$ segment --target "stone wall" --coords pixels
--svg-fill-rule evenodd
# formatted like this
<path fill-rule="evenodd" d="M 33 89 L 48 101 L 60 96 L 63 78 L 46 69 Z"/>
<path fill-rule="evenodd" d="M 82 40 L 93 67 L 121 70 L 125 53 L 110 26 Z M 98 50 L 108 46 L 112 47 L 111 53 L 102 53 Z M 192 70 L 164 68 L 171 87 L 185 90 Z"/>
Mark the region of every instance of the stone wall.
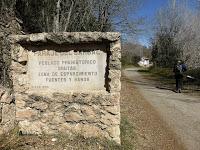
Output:
<path fill-rule="evenodd" d="M 0 86 L 0 134 L 2 134 L 6 133 L 11 130 L 14 129 L 15 126 L 14 122 L 15 124 L 15 106 L 12 95 L 11 93 L 12 93 L 10 89 L 5 88 L 2 86 Z"/>
<path fill-rule="evenodd" d="M 51 33 L 49 34 L 45 33 L 26 35 L 20 35 L 10 36 L 12 59 L 10 76 L 13 82 L 13 87 L 16 105 L 16 120 L 18 123 L 20 130 L 23 134 L 43 134 L 41 133 L 51 134 L 64 133 L 73 135 L 74 133 L 83 135 L 86 137 L 105 137 L 120 143 L 120 96 L 121 84 L 120 80 L 121 74 L 121 64 L 120 60 L 121 56 L 121 52 L 120 35 L 117 33 L 100 33 L 96 32 L 90 33 L 84 33 L 63 33 L 55 34 Z M 48 89 L 34 90 L 31 87 L 31 81 L 29 69 L 30 69 L 30 54 L 40 52 L 53 51 L 48 45 L 52 45 L 57 48 L 75 46 L 75 51 L 80 51 L 85 52 L 89 49 L 83 49 L 84 45 L 93 45 L 104 45 L 105 49 L 103 50 L 97 50 L 106 54 L 106 62 L 104 81 L 97 81 L 105 83 L 105 86 L 100 90 L 87 90 L 79 85 L 77 89 L 62 91 L 48 91 Z M 55 52 L 60 54 L 61 50 Z M 89 85 L 92 89 L 93 85 Z M 77 49 L 77 44 L 80 47 Z"/>
<path fill-rule="evenodd" d="M 10 46 L 9 40 L 8 36 L 12 34 L 20 34 L 21 32 L 21 28 L 20 23 L 23 23 L 18 19 L 16 18 L 13 10 L 11 9 L 2 8 L 0 12 L 1 17 L 0 18 L 0 134 L 6 133 L 14 128 L 15 118 L 15 103 L 12 94 L 12 83 L 10 80 L 9 76 L 11 59 Z M 5 87 L 9 87 L 10 88 L 5 88 Z"/>
<path fill-rule="evenodd" d="M 20 24 L 22 23 L 20 20 L 15 17 L 15 14 L 13 10 L 11 9 L 2 8 L 0 11 L 0 49 L 0 84 L 1 84 L 6 87 L 12 87 L 12 83 L 10 81 L 8 73 L 9 72 L 9 68 L 11 61 L 10 48 L 10 44 L 8 38 L 9 35 L 14 34 L 20 34 L 21 32 L 21 28 Z"/>

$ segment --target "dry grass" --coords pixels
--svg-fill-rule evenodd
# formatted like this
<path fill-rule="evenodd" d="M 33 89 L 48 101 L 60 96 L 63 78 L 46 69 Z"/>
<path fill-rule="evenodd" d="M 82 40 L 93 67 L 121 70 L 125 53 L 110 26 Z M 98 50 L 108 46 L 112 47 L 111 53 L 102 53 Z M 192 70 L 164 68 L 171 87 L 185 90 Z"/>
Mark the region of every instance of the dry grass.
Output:
<path fill-rule="evenodd" d="M 102 150 L 111 149 L 116 150 L 120 149 L 120 146 L 110 141 L 103 139 L 91 138 L 87 138 L 87 139 L 79 135 L 73 137 L 73 138 L 66 135 L 56 135 L 52 136 L 44 135 L 40 136 L 28 135 L 19 135 L 17 132 L 15 133 L 12 132 L 7 135 L 3 135 L 0 139 L 0 150 L 27 150 L 31 149 L 36 150 L 50 150 L 48 149 L 55 150 L 69 150 L 67 149 L 74 150 L 92 150 L 97 149 Z M 56 141 L 52 141 L 53 138 L 57 139 Z"/>

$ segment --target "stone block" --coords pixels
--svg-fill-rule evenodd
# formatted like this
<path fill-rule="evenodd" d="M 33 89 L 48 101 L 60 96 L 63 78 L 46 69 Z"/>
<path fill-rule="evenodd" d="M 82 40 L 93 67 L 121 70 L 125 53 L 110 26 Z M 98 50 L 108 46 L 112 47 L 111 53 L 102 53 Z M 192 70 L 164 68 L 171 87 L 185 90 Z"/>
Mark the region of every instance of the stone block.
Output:
<path fill-rule="evenodd" d="M 121 44 L 120 40 L 118 40 L 116 41 L 111 43 L 110 45 L 110 49 L 111 53 L 121 52 Z"/>
<path fill-rule="evenodd" d="M 113 127 L 109 127 L 107 130 L 108 134 L 109 132 L 110 137 L 115 138 L 117 140 L 121 139 L 119 138 L 120 136 L 120 130 L 119 126 L 111 126 Z"/>
<path fill-rule="evenodd" d="M 72 95 L 71 94 L 57 93 L 53 93 L 52 98 L 54 101 L 55 102 L 60 102 L 65 103 L 63 102 L 67 103 L 68 101 L 68 103 L 71 102 L 72 102 Z"/>
<path fill-rule="evenodd" d="M 5 92 L 6 91 L 4 87 L 0 86 L 0 99 L 1 97 Z"/>
<path fill-rule="evenodd" d="M 19 63 L 20 62 L 15 62 L 15 60 L 10 67 L 11 70 L 17 73 L 22 74 L 26 74 L 27 72 L 27 66 L 25 66 Z"/>
<path fill-rule="evenodd" d="M 74 129 L 75 125 L 76 124 L 73 124 L 65 122 L 66 123 L 63 123 L 59 126 L 58 131 L 61 133 L 66 133 L 66 131 L 69 136 L 70 136 L 74 133 L 72 133 Z"/>
<path fill-rule="evenodd" d="M 81 106 L 81 111 L 86 121 L 87 120 L 89 122 L 97 122 L 97 121 L 100 117 L 100 116 L 97 109 L 95 109 L 90 106 L 83 106 L 82 108 Z"/>
<path fill-rule="evenodd" d="M 104 133 L 101 129 L 93 125 L 86 124 L 82 124 L 80 123 L 76 125 L 73 129 L 74 131 L 72 132 L 80 133 L 86 138 L 92 137 L 96 136 L 94 137 L 102 137 Z"/>
<path fill-rule="evenodd" d="M 2 109 L 2 122 L 3 124 L 7 122 L 14 122 L 15 120 L 15 108 L 14 104 L 3 104 Z"/>
<path fill-rule="evenodd" d="M 32 104 L 31 107 L 31 108 L 35 108 L 34 109 L 43 111 L 47 109 L 48 108 L 48 104 L 45 102 L 36 102 Z"/>
<path fill-rule="evenodd" d="M 41 122 L 37 121 L 33 122 L 30 122 L 26 120 L 22 120 L 24 121 L 20 121 L 18 125 L 22 134 L 28 135 L 29 134 L 35 134 L 39 135 L 42 134 L 43 130 L 42 129 L 45 125 Z"/>
<path fill-rule="evenodd" d="M 17 109 L 18 108 L 22 108 L 22 109 L 26 106 L 26 102 L 22 99 L 17 99 L 16 104 Z"/>
<path fill-rule="evenodd" d="M 1 97 L 0 102 L 3 103 L 10 104 L 12 102 L 13 98 L 11 93 L 10 90 L 6 90 L 5 92 Z"/>
<path fill-rule="evenodd" d="M 41 114 L 41 119 L 40 117 L 41 122 L 48 124 L 49 123 L 52 121 L 55 115 L 55 113 L 54 112 L 50 112 L 48 109 L 47 111 Z"/>
<path fill-rule="evenodd" d="M 45 33 L 39 33 L 37 34 L 31 34 L 30 37 L 30 41 L 33 42 L 38 42 L 36 41 L 44 42 L 48 42 L 46 40 L 46 36 L 49 34 Z"/>
<path fill-rule="evenodd" d="M 69 122 L 79 122 L 85 119 L 84 118 L 84 117 L 79 114 L 80 113 L 74 112 L 68 112 L 70 113 L 66 113 L 64 116 L 66 121 Z"/>
<path fill-rule="evenodd" d="M 106 96 L 102 99 L 101 100 L 100 102 L 102 106 L 109 106 L 120 105 L 120 94 L 117 92 L 113 92 L 115 93 L 111 93 L 111 94 Z"/>
<path fill-rule="evenodd" d="M 2 108 L 3 106 L 1 102 L 0 105 L 0 124 L 2 120 Z"/>
<path fill-rule="evenodd" d="M 13 51 L 12 52 L 12 58 L 16 61 L 20 63 L 27 62 L 28 58 L 28 56 L 27 51 L 20 45 L 16 45 L 18 46 L 15 46 Z"/>
<path fill-rule="evenodd" d="M 116 125 L 116 126 L 120 124 L 120 115 L 113 115 L 109 113 L 104 113 L 106 114 L 102 114 L 101 117 L 100 122 L 104 124 L 109 126 Z"/>
<path fill-rule="evenodd" d="M 54 116 L 50 122 L 52 124 L 57 125 L 58 124 L 62 124 L 66 122 L 66 118 L 65 120 L 63 113 L 57 113 L 59 112 L 55 113 L 54 112 Z M 58 130 L 58 129 L 57 128 L 57 130 Z"/>
<path fill-rule="evenodd" d="M 38 111 L 35 110 L 30 108 L 26 108 L 24 109 L 17 109 L 16 113 L 16 117 L 17 121 L 30 120 L 35 120 L 38 116 L 38 114 L 39 116 Z"/>
<path fill-rule="evenodd" d="M 109 113 L 113 115 L 119 115 L 120 113 L 120 106 L 118 105 L 114 105 L 116 106 L 105 106 L 104 109 Z"/>

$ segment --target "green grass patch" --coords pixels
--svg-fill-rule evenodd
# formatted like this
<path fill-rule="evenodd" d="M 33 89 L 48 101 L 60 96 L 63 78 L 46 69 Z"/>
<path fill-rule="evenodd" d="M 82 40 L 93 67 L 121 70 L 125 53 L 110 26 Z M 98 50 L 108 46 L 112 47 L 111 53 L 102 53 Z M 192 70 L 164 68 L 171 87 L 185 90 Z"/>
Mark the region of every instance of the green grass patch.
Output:
<path fill-rule="evenodd" d="M 172 68 L 157 68 L 151 67 L 153 68 L 149 68 L 149 71 L 150 73 L 155 75 L 158 76 L 166 78 L 171 78 L 171 80 L 174 76 L 173 73 L 172 69 L 173 70 Z"/>
<path fill-rule="evenodd" d="M 175 82 L 174 76 L 173 72 L 171 68 L 156 68 L 152 67 L 150 68 L 139 70 L 140 73 L 147 79 L 155 81 L 155 85 L 160 87 L 165 86 L 163 87 L 174 88 Z"/>
<path fill-rule="evenodd" d="M 134 128 L 133 124 L 130 123 L 127 118 L 123 117 L 121 121 L 121 145 L 122 143 L 121 148 L 123 150 L 134 150 L 135 148 L 134 142 L 135 140 L 135 136 L 136 136 L 134 132 Z"/>
<path fill-rule="evenodd" d="M 148 69 L 139 69 L 138 72 L 143 73 L 150 73 L 150 70 Z"/>
<path fill-rule="evenodd" d="M 155 67 L 157 68 L 151 67 L 149 68 L 142 68 L 139 70 L 137 71 L 141 72 L 152 73 L 158 75 L 166 75 L 164 76 L 168 75 L 167 76 L 172 74 L 173 73 L 171 68 L 159 68 Z"/>
<path fill-rule="evenodd" d="M 121 66 L 123 67 L 121 68 L 125 69 L 127 68 L 138 67 L 132 64 L 125 64 Z"/>

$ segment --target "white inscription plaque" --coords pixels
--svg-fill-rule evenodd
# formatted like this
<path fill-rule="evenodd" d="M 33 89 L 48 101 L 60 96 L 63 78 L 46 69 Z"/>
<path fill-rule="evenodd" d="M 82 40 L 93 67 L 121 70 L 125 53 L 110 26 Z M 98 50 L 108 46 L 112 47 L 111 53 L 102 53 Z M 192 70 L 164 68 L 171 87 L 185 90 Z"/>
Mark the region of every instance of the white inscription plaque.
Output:
<path fill-rule="evenodd" d="M 36 90 L 40 92 L 50 91 L 59 92 L 82 91 L 105 90 L 105 80 L 106 62 L 107 56 L 105 52 L 98 50 L 86 52 L 79 51 L 77 52 L 73 51 L 65 52 L 58 52 L 51 50 L 52 51 L 46 50 L 42 51 L 33 52 L 31 50 L 28 55 L 28 73 L 30 81 L 31 90 Z"/>

